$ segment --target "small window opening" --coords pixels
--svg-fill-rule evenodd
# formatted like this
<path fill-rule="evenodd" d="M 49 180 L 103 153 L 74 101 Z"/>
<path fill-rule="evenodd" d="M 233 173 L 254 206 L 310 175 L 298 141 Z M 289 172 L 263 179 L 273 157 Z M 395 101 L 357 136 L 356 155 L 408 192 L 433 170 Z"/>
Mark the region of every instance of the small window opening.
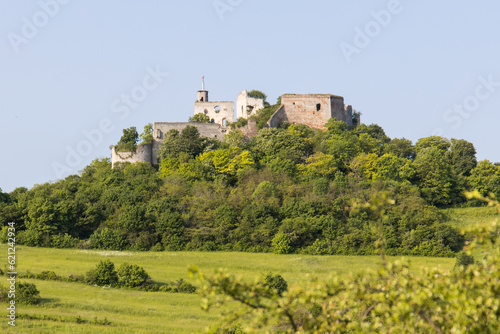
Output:
<path fill-rule="evenodd" d="M 219 106 L 217 106 L 214 108 L 216 113 L 219 113 L 221 109 Z"/>
<path fill-rule="evenodd" d="M 211 123 L 215 123 L 214 119 L 211 119 Z"/>
<path fill-rule="evenodd" d="M 222 124 L 225 128 L 227 125 L 227 120 L 225 119 L 222 120 Z"/>
<path fill-rule="evenodd" d="M 317 104 L 316 107 L 316 111 L 320 111 L 321 109 L 321 104 Z"/>
<path fill-rule="evenodd" d="M 203 102 L 204 101 L 204 97 L 201 97 L 200 101 Z"/>

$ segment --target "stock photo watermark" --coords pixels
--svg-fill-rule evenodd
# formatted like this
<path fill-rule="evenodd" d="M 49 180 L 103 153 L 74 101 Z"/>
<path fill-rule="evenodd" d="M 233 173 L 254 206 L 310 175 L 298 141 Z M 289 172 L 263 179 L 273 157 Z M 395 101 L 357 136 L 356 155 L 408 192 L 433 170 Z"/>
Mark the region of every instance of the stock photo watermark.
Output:
<path fill-rule="evenodd" d="M 16 315 L 16 280 L 17 276 L 16 265 L 16 243 L 15 238 L 16 234 L 15 223 L 10 221 L 7 225 L 8 236 L 8 240 L 7 245 L 8 245 L 7 254 L 7 268 L 8 270 L 7 275 L 8 289 L 7 294 L 8 302 L 7 313 L 8 311 L 7 318 L 11 321 L 8 321 L 8 325 L 15 327 Z"/>
<path fill-rule="evenodd" d="M 368 21 L 363 27 L 355 26 L 354 29 L 354 35 L 351 43 L 342 42 L 339 46 L 344 57 L 348 63 L 351 63 L 354 55 L 358 55 L 373 42 L 372 41 L 382 33 L 383 29 L 388 27 L 392 22 L 394 17 L 402 13 L 404 8 L 400 0 L 390 0 L 387 5 L 387 8 L 377 11 L 373 9 L 370 13 L 372 20 Z"/>
<path fill-rule="evenodd" d="M 478 83 L 472 93 L 464 98 L 460 103 L 456 103 L 450 108 L 443 113 L 443 119 L 445 123 L 449 124 L 450 127 L 455 130 L 459 128 L 463 124 L 464 120 L 469 118 L 473 112 L 477 112 L 480 107 L 482 102 L 486 101 L 494 95 L 500 87 L 500 81 L 495 81 L 492 74 L 491 74 L 486 77 L 482 76 L 478 77 Z M 433 135 L 443 136 L 445 132 L 443 128 L 434 129 Z"/>
<path fill-rule="evenodd" d="M 214 0 L 213 3 L 214 8 L 218 16 L 221 21 L 224 21 L 226 13 L 231 12 L 232 12 L 239 6 L 243 3 L 243 0 Z"/>
<path fill-rule="evenodd" d="M 9 42 L 14 52 L 20 52 L 20 47 L 27 44 L 40 33 L 41 30 L 48 25 L 50 21 L 60 13 L 62 6 L 66 5 L 72 1 L 70 0 L 40 0 L 38 4 L 40 8 L 30 18 L 26 17 L 21 17 L 22 24 L 20 29 L 20 33 L 9 32 L 7 35 Z"/>
<path fill-rule="evenodd" d="M 52 168 L 57 178 L 61 179 L 65 174 L 74 172 L 74 169 L 82 163 L 84 158 L 88 156 L 93 152 L 94 148 L 102 145 L 105 135 L 112 133 L 115 129 L 116 125 L 112 118 L 102 118 L 97 127 L 88 131 L 84 129 L 82 132 L 84 139 L 80 140 L 74 147 L 66 146 L 66 155 L 64 163 L 56 161 L 52 163 Z M 140 84 L 134 86 L 128 93 L 124 93 L 118 98 L 111 103 L 111 112 L 116 115 L 120 120 L 124 120 L 129 116 L 131 112 L 139 107 L 141 103 L 145 101 L 149 94 L 160 86 L 168 75 L 168 73 L 161 70 L 158 64 L 155 68 L 149 67 L 145 68 L 147 73 L 143 78 Z"/>

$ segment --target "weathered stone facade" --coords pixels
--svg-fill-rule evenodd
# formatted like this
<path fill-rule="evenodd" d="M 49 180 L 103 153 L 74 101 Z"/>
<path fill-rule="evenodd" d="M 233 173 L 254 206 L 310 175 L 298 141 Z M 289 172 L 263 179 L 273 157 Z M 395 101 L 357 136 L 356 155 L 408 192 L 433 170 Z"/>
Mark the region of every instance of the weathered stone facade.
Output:
<path fill-rule="evenodd" d="M 198 91 L 198 97 L 194 107 L 194 114 L 201 113 L 208 115 L 213 123 L 201 123 L 181 122 L 177 123 L 167 122 L 155 122 L 153 126 L 154 140 L 152 144 L 138 146 L 136 152 L 116 152 L 115 148 L 112 149 L 112 163 L 125 162 L 147 162 L 158 166 L 158 153 L 168 131 L 174 129 L 180 132 L 188 125 L 196 126 L 201 136 L 215 138 L 222 140 L 225 134 L 229 132 L 230 128 L 226 127 L 226 122 L 232 122 L 235 117 L 234 102 L 209 102 L 208 93 L 203 84 L 202 90 Z M 352 106 L 345 106 L 343 97 L 329 94 L 284 94 L 281 98 L 281 106 L 271 117 L 268 122 L 267 127 L 277 127 L 281 123 L 285 121 L 295 124 L 304 124 L 312 128 L 324 130 L 324 126 L 331 117 L 345 122 L 349 125 L 353 125 L 353 111 Z M 250 97 L 245 89 L 238 97 L 236 112 L 238 118 L 248 118 L 264 107 L 264 100 Z M 259 134 L 255 120 L 249 119 L 248 124 L 240 129 L 247 138 L 251 138 Z"/>
<path fill-rule="evenodd" d="M 114 167 L 116 163 L 123 163 L 127 162 L 131 163 L 142 162 L 146 162 L 152 164 L 154 163 L 153 156 L 153 144 L 145 144 L 137 147 L 136 152 L 122 152 L 124 151 L 117 152 L 115 147 L 112 147 L 112 166 Z"/>
<path fill-rule="evenodd" d="M 251 97 L 248 96 L 248 92 L 249 91 L 245 90 L 239 94 L 237 99 L 236 106 L 237 104 L 236 111 L 236 118 L 244 118 L 246 119 L 253 115 L 256 115 L 257 111 L 264 108 L 264 101 L 265 100 Z"/>
<path fill-rule="evenodd" d="M 190 125 L 197 128 L 201 136 L 215 138 L 222 140 L 228 129 L 218 124 L 212 123 L 173 122 L 155 122 L 153 126 L 153 133 L 154 139 L 152 144 L 141 145 L 137 147 L 136 152 L 117 152 L 113 146 L 112 151 L 112 166 L 119 162 L 128 162 L 132 163 L 139 162 L 147 162 L 158 166 L 158 153 L 168 131 L 172 130 L 176 130 L 180 132 L 187 126 Z"/>
<path fill-rule="evenodd" d="M 198 99 L 195 103 L 194 108 L 194 114 L 201 113 L 207 115 L 210 119 L 212 123 L 218 124 L 225 127 L 228 122 L 234 122 L 234 102 L 225 101 L 213 102 L 208 101 L 208 91 L 202 90 L 198 92 Z"/>
<path fill-rule="evenodd" d="M 348 125 L 352 125 L 352 106 L 345 106 L 343 97 L 334 95 L 324 94 L 284 94 L 281 98 L 281 106 L 272 116 L 268 122 L 268 127 L 277 127 L 282 121 L 287 121 L 293 124 L 304 124 L 312 128 L 323 129 L 325 124 L 331 118 L 346 122 Z"/>

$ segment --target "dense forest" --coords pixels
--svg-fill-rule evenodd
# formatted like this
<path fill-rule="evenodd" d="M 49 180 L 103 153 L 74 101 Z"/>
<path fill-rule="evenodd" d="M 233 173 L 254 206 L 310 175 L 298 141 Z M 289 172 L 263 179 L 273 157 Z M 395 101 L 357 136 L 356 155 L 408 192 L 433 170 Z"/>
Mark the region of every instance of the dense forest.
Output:
<path fill-rule="evenodd" d="M 438 208 L 447 206 L 480 205 L 480 202 L 466 202 L 463 191 L 476 189 L 482 194 L 500 195 L 500 165 L 485 161 L 477 162 L 474 145 L 468 141 L 432 136 L 418 140 L 415 144 L 404 138 L 390 139 L 379 125 L 360 125 L 350 128 L 344 123 L 331 119 L 326 125 L 327 131 L 314 130 L 305 126 L 284 123 L 278 128 L 262 128 L 257 136 L 248 141 L 236 127 L 222 141 L 201 137 L 195 127 L 188 126 L 181 132 L 173 130 L 167 134 L 160 152 L 160 166 L 156 168 L 146 163 L 121 164 L 112 168 L 109 159 L 96 159 L 79 173 L 57 182 L 37 185 L 30 189 L 18 188 L 10 193 L 0 193 L 0 222 L 6 227 L 8 222 L 16 222 L 17 243 L 31 246 L 92 248 L 120 250 L 219 251 L 236 251 L 320 254 L 375 254 L 379 228 L 374 228 L 378 218 L 364 204 L 376 197 L 390 199 L 383 221 L 384 249 L 387 254 L 452 256 L 463 247 L 464 237 L 455 229 L 446 224 L 446 219 Z M 125 129 L 120 145 L 127 147 L 151 140 L 151 127 L 147 126 L 140 137 L 134 128 Z M 0 239 L 6 242 L 8 229 L 4 227 Z"/>

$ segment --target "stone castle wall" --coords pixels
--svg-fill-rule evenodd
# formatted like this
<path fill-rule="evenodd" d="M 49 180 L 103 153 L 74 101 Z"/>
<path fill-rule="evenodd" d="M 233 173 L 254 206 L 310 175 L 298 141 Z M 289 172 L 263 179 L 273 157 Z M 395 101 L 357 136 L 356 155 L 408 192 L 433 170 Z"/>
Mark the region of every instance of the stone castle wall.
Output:
<path fill-rule="evenodd" d="M 239 94 L 236 104 L 236 118 L 248 118 L 253 115 L 256 115 L 257 111 L 264 108 L 264 101 L 265 100 L 251 97 L 248 96 L 248 92 L 249 91 L 245 90 Z"/>
<path fill-rule="evenodd" d="M 112 167 L 114 167 L 116 163 L 123 163 L 127 162 L 131 163 L 142 162 L 146 162 L 152 164 L 153 162 L 152 147 L 154 146 L 151 144 L 146 144 L 137 146 L 136 152 L 117 152 L 115 147 L 112 147 Z"/>
<path fill-rule="evenodd" d="M 202 113 L 203 114 L 208 115 L 212 122 L 226 127 L 226 122 L 234 122 L 234 102 L 226 102 L 222 101 L 216 102 L 206 102 L 196 101 L 194 107 L 194 114 Z"/>
<path fill-rule="evenodd" d="M 219 124 L 213 123 L 204 123 L 182 122 L 155 122 L 153 125 L 154 136 L 154 140 L 152 150 L 152 162 L 154 165 L 158 165 L 157 157 L 158 157 L 159 150 L 168 131 L 173 130 L 177 130 L 180 132 L 188 125 L 194 126 L 199 130 L 200 136 L 204 137 L 215 138 L 222 141 L 225 134 L 227 133 L 228 129 Z"/>
<path fill-rule="evenodd" d="M 346 122 L 348 125 L 352 125 L 352 106 L 350 109 L 345 107 L 343 97 L 334 95 L 322 94 L 284 94 L 281 98 L 281 107 L 273 115 L 267 124 L 271 127 L 277 127 L 282 121 L 287 121 L 293 124 L 303 124 L 315 129 L 324 129 L 324 126 L 330 118 L 336 118 L 337 120 Z"/>

